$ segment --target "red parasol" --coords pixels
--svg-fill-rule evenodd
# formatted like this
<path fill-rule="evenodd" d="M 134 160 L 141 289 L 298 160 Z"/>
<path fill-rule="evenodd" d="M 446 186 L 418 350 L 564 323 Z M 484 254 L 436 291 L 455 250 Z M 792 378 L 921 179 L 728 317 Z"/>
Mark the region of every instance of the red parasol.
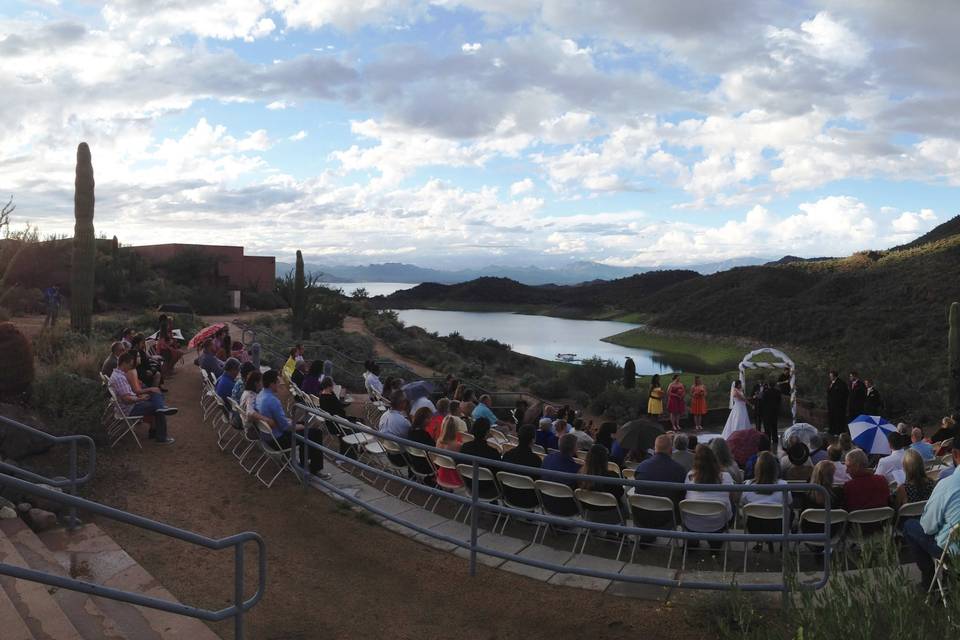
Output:
<path fill-rule="evenodd" d="M 188 348 L 196 348 L 208 338 L 213 336 L 218 331 L 226 326 L 226 323 L 216 323 L 200 330 L 188 343 Z"/>
<path fill-rule="evenodd" d="M 741 467 L 745 466 L 748 459 L 759 451 L 759 443 L 766 438 L 765 434 L 754 429 L 742 429 L 736 431 L 727 438 L 727 443 L 733 457 Z M 772 443 L 770 447 L 776 447 L 776 443 Z"/>

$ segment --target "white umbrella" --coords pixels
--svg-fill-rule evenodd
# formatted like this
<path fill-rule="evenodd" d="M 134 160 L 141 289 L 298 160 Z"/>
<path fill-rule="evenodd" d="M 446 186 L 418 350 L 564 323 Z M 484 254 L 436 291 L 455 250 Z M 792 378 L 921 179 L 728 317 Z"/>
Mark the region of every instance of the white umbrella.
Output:
<path fill-rule="evenodd" d="M 810 449 L 812 450 L 811 442 L 813 437 L 819 435 L 819 431 L 815 426 L 808 423 L 795 423 L 786 429 L 781 436 L 781 445 L 786 451 L 787 444 L 794 435 Z"/>
<path fill-rule="evenodd" d="M 854 444 L 869 454 L 891 454 L 891 449 L 887 440 L 888 434 L 896 431 L 895 426 L 879 416 L 859 415 L 848 426 Z"/>

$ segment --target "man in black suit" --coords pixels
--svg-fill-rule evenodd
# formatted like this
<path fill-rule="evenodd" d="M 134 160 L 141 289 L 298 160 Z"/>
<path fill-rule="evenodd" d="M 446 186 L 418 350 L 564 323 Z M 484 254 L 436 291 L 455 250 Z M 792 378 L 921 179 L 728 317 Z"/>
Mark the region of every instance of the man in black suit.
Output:
<path fill-rule="evenodd" d="M 858 416 L 864 414 L 864 407 L 866 399 L 866 387 L 856 371 L 851 371 L 849 375 L 850 383 L 847 404 L 847 413 L 848 423 Z"/>
<path fill-rule="evenodd" d="M 778 424 L 780 409 L 782 401 L 782 395 L 773 381 L 768 383 L 764 383 L 760 398 L 759 407 L 759 418 L 762 424 L 764 431 L 769 438 L 773 447 L 778 441 Z"/>
<path fill-rule="evenodd" d="M 864 379 L 864 383 L 866 391 L 865 394 L 864 411 L 865 415 L 878 416 L 882 415 L 884 408 L 884 403 L 879 392 L 869 379 Z"/>
<path fill-rule="evenodd" d="M 834 435 L 838 435 L 846 431 L 848 423 L 846 419 L 847 404 L 849 391 L 845 383 L 840 379 L 836 370 L 831 370 L 829 373 L 830 381 L 827 392 L 828 420 L 828 428 L 830 433 Z"/>

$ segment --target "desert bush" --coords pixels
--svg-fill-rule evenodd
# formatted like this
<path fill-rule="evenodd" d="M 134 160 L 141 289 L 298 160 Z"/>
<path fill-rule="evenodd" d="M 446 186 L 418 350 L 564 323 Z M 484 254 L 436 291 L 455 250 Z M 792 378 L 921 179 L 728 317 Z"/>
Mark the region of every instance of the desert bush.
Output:
<path fill-rule="evenodd" d="M 100 420 L 106 400 L 106 393 L 99 382 L 72 372 L 69 363 L 41 375 L 34 383 L 31 398 L 31 406 L 44 417 L 48 431 L 56 435 L 82 434 L 89 435 L 99 442 L 104 440 L 104 427 Z"/>
<path fill-rule="evenodd" d="M 50 330 L 46 330 L 36 335 L 33 339 L 33 349 L 35 357 L 43 364 L 57 364 L 68 350 L 84 349 L 91 341 L 83 335 L 64 328 L 56 328 Z"/>
<path fill-rule="evenodd" d="M 35 372 L 34 367 L 33 353 L 30 341 L 11 323 L 7 322 L 0 324 L 0 352 L 4 356 L 3 366 L 0 366 L 0 397 L 14 398 L 27 391 L 34 379 Z"/>
<path fill-rule="evenodd" d="M 607 418 L 622 422 L 639 417 L 646 408 L 646 401 L 648 394 L 646 389 L 628 389 L 615 385 L 609 385 L 601 392 L 595 395 L 589 405 L 592 413 Z"/>

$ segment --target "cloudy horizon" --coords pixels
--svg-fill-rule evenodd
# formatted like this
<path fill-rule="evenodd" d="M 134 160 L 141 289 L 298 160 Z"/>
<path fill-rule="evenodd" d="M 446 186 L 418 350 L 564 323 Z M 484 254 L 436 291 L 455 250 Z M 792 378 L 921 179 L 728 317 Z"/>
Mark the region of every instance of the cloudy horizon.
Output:
<path fill-rule="evenodd" d="M 96 230 L 127 244 L 182 242 L 237 244 L 287 262 L 298 248 L 314 262 L 405 262 L 427 267 L 551 264 L 580 259 L 615 266 L 689 265 L 752 257 L 843 255 L 905 243 L 954 216 L 960 175 L 960 88 L 955 81 L 960 14 L 949 0 L 908 3 L 880 0 L 660 2 L 541 0 L 216 0 L 12 1 L 0 6 L 0 81 L 5 89 L 0 131 L 0 197 L 15 201 L 14 227 L 30 222 L 44 233 L 72 233 L 73 170 L 77 143 L 90 143 L 97 183 Z"/>

